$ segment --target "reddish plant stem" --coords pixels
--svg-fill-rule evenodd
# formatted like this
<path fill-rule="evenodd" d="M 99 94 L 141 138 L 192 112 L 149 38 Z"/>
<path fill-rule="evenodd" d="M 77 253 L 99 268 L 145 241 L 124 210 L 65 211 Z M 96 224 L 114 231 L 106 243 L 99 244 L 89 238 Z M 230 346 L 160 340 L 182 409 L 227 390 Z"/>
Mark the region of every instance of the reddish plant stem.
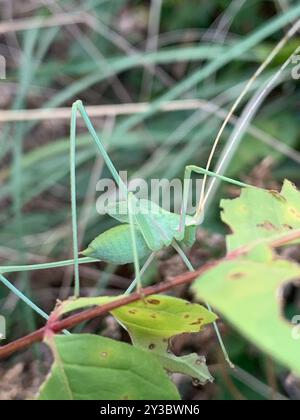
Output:
<path fill-rule="evenodd" d="M 6 358 L 17 352 L 26 348 L 35 343 L 43 340 L 45 333 L 51 331 L 55 333 L 61 332 L 62 330 L 69 329 L 81 323 L 106 314 L 116 308 L 132 303 L 141 299 L 140 293 L 133 293 L 101 306 L 86 310 L 74 315 L 68 317 L 60 321 L 56 321 L 30 334 L 0 348 L 0 359 Z M 212 268 L 225 261 L 231 261 L 245 254 L 262 241 L 258 241 L 248 246 L 244 246 L 229 253 L 222 259 L 205 264 L 201 268 L 194 272 L 188 272 L 155 285 L 143 289 L 143 296 L 147 296 L 161 293 L 169 290 L 181 285 L 190 283 L 198 277 L 199 277 Z M 300 238 L 300 229 L 288 233 L 270 241 L 268 245 L 272 247 L 279 247 Z"/>
<path fill-rule="evenodd" d="M 57 322 L 51 323 L 51 331 L 58 333 L 65 329 L 69 329 L 83 322 L 88 321 L 97 317 L 102 316 L 116 308 L 129 304 L 141 299 L 141 295 L 137 293 L 134 293 L 129 295 L 108 303 L 101 306 L 86 310 Z M 147 296 L 161 293 L 183 284 L 187 284 L 193 281 L 198 276 L 217 264 L 216 262 L 204 266 L 199 270 L 192 273 L 189 272 L 174 278 L 150 287 L 143 289 L 143 296 Z M 43 340 L 45 333 L 49 331 L 49 326 L 46 326 L 26 336 L 4 346 L 0 348 L 0 359 L 6 358 L 17 352 L 22 350 L 35 343 Z"/>

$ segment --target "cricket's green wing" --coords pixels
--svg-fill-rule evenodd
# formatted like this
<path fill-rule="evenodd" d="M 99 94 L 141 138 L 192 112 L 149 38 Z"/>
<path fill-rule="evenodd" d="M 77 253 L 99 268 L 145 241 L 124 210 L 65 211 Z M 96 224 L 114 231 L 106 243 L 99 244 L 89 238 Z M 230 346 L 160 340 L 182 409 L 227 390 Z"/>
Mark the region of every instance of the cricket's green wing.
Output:
<path fill-rule="evenodd" d="M 142 234 L 149 248 L 153 251 L 158 251 L 167 246 L 171 245 L 174 239 L 186 246 L 192 246 L 195 241 L 196 229 L 198 228 L 194 225 L 190 225 L 192 218 L 189 216 L 186 217 L 186 225 L 183 233 L 179 231 L 180 221 L 180 215 L 169 212 L 165 210 L 149 200 L 142 199 L 140 200 L 136 200 L 136 204 L 134 218 L 136 225 Z M 112 203 L 108 208 L 110 216 L 123 223 L 129 223 L 128 206 L 126 201 L 116 203 Z"/>
<path fill-rule="evenodd" d="M 88 257 L 95 258 L 105 262 L 120 265 L 134 262 L 133 251 L 130 228 L 130 224 L 123 224 L 112 228 L 101 234 L 91 242 L 87 249 L 82 252 L 82 254 Z M 141 232 L 136 228 L 136 236 L 138 255 L 139 259 L 141 260 L 147 257 L 151 254 L 151 250 L 147 245 Z"/>

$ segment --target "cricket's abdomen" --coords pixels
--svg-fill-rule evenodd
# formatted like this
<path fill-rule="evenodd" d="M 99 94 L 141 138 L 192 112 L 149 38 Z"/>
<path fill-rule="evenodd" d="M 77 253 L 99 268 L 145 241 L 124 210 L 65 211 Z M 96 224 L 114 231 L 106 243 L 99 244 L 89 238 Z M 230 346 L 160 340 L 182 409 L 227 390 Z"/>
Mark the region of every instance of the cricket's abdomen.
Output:
<path fill-rule="evenodd" d="M 112 228 L 101 234 L 91 242 L 87 249 L 81 253 L 85 256 L 98 259 L 104 262 L 120 265 L 134 262 L 132 242 L 130 228 L 130 224 L 123 224 Z M 136 228 L 136 237 L 138 256 L 140 260 L 144 259 L 150 255 L 151 251 L 147 245 L 140 231 Z"/>

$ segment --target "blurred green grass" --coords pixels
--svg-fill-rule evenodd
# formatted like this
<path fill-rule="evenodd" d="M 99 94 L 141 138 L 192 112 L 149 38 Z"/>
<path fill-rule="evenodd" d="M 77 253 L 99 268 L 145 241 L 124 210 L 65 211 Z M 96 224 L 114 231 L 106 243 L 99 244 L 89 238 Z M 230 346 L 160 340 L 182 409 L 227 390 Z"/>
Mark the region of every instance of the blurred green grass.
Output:
<path fill-rule="evenodd" d="M 113 104 L 146 101 L 151 105 L 147 113 L 93 119 L 118 169 L 127 170 L 131 177 L 166 178 L 182 177 L 185 164 L 205 165 L 213 140 L 222 121 L 220 116 L 204 109 L 161 113 L 159 109 L 161 102 L 178 99 L 199 99 L 228 111 L 249 78 L 300 13 L 298 1 L 229 1 L 164 0 L 159 15 L 159 22 L 150 20 L 156 2 L 116 0 L 66 1 L 36 7 L 19 13 L 16 0 L 11 19 L 47 17 L 57 14 L 81 13 L 89 23 L 11 32 L 1 36 L 0 47 L 8 62 L 7 79 L 0 84 L 5 101 L 3 108 L 16 110 L 68 106 L 78 97 L 89 105 Z M 64 259 L 71 254 L 71 237 L 69 182 L 69 121 L 52 120 L 50 111 L 48 120 L 41 122 L 3 123 L 0 135 L 0 207 L 0 262 L 8 265 L 39 261 L 43 258 Z M 299 179 L 298 161 L 299 155 L 299 83 L 291 79 L 290 67 L 283 75 L 280 83 L 264 103 L 252 125 L 260 129 L 263 136 L 276 140 L 267 144 L 249 131 L 230 163 L 228 175 L 268 186 L 278 183 L 286 176 L 297 183 Z M 97 215 L 95 207 L 95 180 L 110 176 L 99 160 L 85 129 L 81 125 L 78 137 L 77 171 L 79 218 L 83 246 L 111 225 L 110 219 Z M 20 274 L 10 278 L 49 311 L 56 298 L 48 299 L 42 289 L 54 287 L 59 292 L 61 281 L 68 286 L 67 271 L 55 275 L 43 285 L 43 276 Z M 12 337 L 23 334 L 40 321 L 4 290 L 0 287 L 0 308 L 10 319 Z M 265 82 L 300 43 L 299 36 L 289 42 L 256 83 L 241 105 L 246 104 L 252 94 Z M 211 232 L 223 232 L 218 215 L 218 201 L 221 196 L 232 194 L 228 187 L 222 187 L 215 196 L 204 227 Z M 238 363 L 264 379 L 261 367 L 249 366 L 245 348 L 241 346 Z M 216 157 L 220 154 L 232 129 L 232 124 L 226 131 Z M 289 145 L 293 158 L 282 153 L 279 144 Z M 225 385 L 220 388 L 220 398 L 230 398 Z M 158 24 L 159 31 L 149 43 L 150 35 Z M 264 168 L 259 173 L 259 181 L 254 168 Z M 3 22 L 9 17 L 4 12 L 1 17 Z M 271 19 L 277 19 L 275 24 L 270 24 Z M 266 157 L 269 162 L 262 166 Z"/>

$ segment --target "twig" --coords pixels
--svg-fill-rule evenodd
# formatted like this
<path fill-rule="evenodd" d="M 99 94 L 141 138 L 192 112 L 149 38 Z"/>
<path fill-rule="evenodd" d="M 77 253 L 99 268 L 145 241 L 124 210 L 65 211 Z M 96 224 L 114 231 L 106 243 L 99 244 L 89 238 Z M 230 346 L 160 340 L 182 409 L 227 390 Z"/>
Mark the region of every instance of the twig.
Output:
<path fill-rule="evenodd" d="M 2 22 L 0 25 L 0 34 L 8 33 L 17 31 L 30 30 L 37 28 L 42 28 L 67 25 L 72 25 L 80 23 L 86 23 L 87 15 L 82 13 L 63 13 L 61 14 L 57 14 L 53 16 L 49 17 L 40 17 L 20 19 L 15 20 L 7 22 Z"/>
<path fill-rule="evenodd" d="M 71 328 L 79 324 L 103 315 L 119 307 L 132 303 L 141 299 L 141 295 L 138 293 L 133 293 L 114 301 L 92 309 L 87 310 L 71 316 L 61 321 L 51 324 L 51 331 L 57 333 L 66 328 Z M 187 273 L 170 280 L 143 289 L 143 296 L 147 296 L 164 292 L 182 284 L 187 284 L 193 281 L 199 274 L 203 273 L 214 266 L 217 263 L 211 263 L 206 265 L 200 270 L 194 273 Z M 45 333 L 48 327 L 44 327 L 22 338 L 0 348 L 0 359 L 3 359 L 21 350 L 23 350 L 34 343 L 42 341 Z"/>
<path fill-rule="evenodd" d="M 7 110 L 2 110 L 0 116 L 0 122 L 14 122 L 21 121 L 44 120 L 70 119 L 70 107 L 61 107 L 63 108 L 47 109 Z M 111 105 L 89 106 L 86 107 L 88 114 L 92 117 L 102 117 L 133 114 L 146 112 L 151 106 L 151 104 L 147 102 L 141 103 L 117 104 Z M 189 110 L 196 109 L 203 105 L 203 101 L 196 99 L 189 100 L 181 100 L 169 102 L 162 105 L 161 110 L 166 112 L 170 111 Z"/>
<path fill-rule="evenodd" d="M 0 122 L 5 122 L 26 121 L 55 119 L 60 120 L 70 118 L 70 108 L 64 108 L 46 109 L 12 110 L 7 111 L 2 110 L 0 114 Z M 227 116 L 228 111 L 210 101 L 198 99 L 179 100 L 166 103 L 162 106 L 161 111 L 166 112 L 203 109 L 206 113 L 213 114 L 222 119 Z M 125 115 L 135 113 L 141 113 L 146 111 L 150 107 L 150 103 L 144 102 L 143 103 L 121 104 L 113 105 L 87 106 L 88 113 L 92 117 L 115 117 L 119 115 Z M 300 153 L 295 150 L 286 144 L 255 126 L 250 125 L 247 130 L 252 135 L 269 146 L 274 148 L 296 162 L 300 164 Z M 230 120 L 232 124 L 236 125 L 238 121 L 237 117 L 233 115 Z M 158 153 L 162 153 L 161 148 Z M 0 180 L 2 179 L 0 170 Z"/>
<path fill-rule="evenodd" d="M 50 330 L 55 333 L 72 328 L 79 324 L 103 315 L 113 310 L 137 301 L 141 299 L 141 294 L 137 293 L 125 295 L 119 299 L 101 306 L 86 310 L 77 314 L 68 317 L 62 320 L 51 323 L 51 327 L 46 325 L 46 326 L 22 338 L 0 348 L 0 360 L 8 357 L 17 352 L 26 348 L 34 343 L 42 341 L 46 332 Z M 213 261 L 206 264 L 194 272 L 188 272 L 155 285 L 143 289 L 143 297 L 165 292 L 181 285 L 187 285 L 197 278 L 201 276 L 211 269 L 224 262 L 236 259 L 244 255 L 261 242 L 267 243 L 272 247 L 280 247 L 293 241 L 300 238 L 300 228 L 291 232 L 285 233 L 275 238 L 270 238 L 269 241 L 264 238 L 254 242 L 246 246 L 241 247 L 229 253 L 224 257 L 219 260 Z"/>

